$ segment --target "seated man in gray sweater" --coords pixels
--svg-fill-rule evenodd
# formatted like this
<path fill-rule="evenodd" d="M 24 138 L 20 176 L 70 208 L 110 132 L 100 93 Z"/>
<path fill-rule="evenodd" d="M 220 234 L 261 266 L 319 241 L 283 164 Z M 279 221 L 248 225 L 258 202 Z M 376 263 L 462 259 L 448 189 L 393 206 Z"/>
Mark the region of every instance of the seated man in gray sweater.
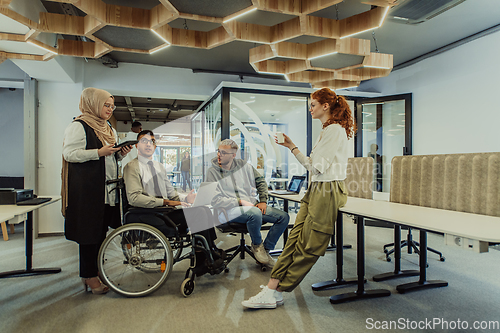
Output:
<path fill-rule="evenodd" d="M 218 182 L 217 192 L 212 201 L 212 206 L 223 208 L 227 211 L 229 222 L 245 223 L 252 241 L 251 248 L 258 262 L 273 267 L 275 260 L 268 254 L 275 246 L 279 238 L 287 227 L 289 222 L 289 215 L 283 211 L 267 206 L 268 194 L 266 181 L 255 168 L 243 160 L 235 158 L 239 146 L 232 140 L 226 139 L 221 142 L 217 151 L 217 157 L 212 160 L 212 164 L 207 173 L 206 182 Z M 268 233 L 266 239 L 262 242 L 261 231 L 262 223 L 274 223 Z M 252 193 L 256 188 L 258 200 Z M 226 222 L 225 217 L 221 216 L 221 222 Z"/>

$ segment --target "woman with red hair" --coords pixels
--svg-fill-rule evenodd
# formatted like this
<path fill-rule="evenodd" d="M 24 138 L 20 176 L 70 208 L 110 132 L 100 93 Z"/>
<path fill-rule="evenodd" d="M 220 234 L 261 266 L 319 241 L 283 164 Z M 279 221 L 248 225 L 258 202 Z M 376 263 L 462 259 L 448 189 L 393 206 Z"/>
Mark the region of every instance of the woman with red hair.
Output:
<path fill-rule="evenodd" d="M 356 131 L 356 126 L 350 109 L 345 98 L 337 95 L 331 89 L 323 88 L 311 94 L 311 103 L 309 111 L 313 119 L 317 119 L 322 122 L 323 128 L 315 145 L 309 157 L 305 156 L 292 141 L 288 136 L 284 135 L 284 143 L 278 143 L 290 149 L 297 159 L 310 173 L 311 182 L 301 202 L 301 206 L 286 244 L 272 271 L 270 282 L 255 296 L 241 303 L 245 308 L 273 308 L 284 303 L 282 292 L 290 292 L 299 284 L 319 258 L 325 254 L 329 242 L 334 232 L 334 227 L 339 207 L 343 207 L 347 200 L 347 193 L 344 182 L 346 175 L 348 152 L 348 139 L 352 138 Z"/>

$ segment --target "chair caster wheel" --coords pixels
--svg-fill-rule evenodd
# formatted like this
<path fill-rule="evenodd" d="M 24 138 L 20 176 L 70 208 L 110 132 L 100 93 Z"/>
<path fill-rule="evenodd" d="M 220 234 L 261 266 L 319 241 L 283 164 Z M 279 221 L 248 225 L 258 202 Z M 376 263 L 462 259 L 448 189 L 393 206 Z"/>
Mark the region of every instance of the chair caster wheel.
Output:
<path fill-rule="evenodd" d="M 388 250 L 386 249 L 384 249 L 384 253 L 387 254 L 388 252 Z"/>
<path fill-rule="evenodd" d="M 443 262 L 445 261 L 445 257 L 440 257 L 440 259 L 439 260 Z"/>
<path fill-rule="evenodd" d="M 188 278 L 184 280 L 181 285 L 181 292 L 184 297 L 187 297 L 191 295 L 194 290 L 195 285 L 195 281 L 190 279 L 191 278 Z"/>
<path fill-rule="evenodd" d="M 229 268 L 225 268 L 224 271 L 226 273 L 230 272 L 229 271 Z"/>
<path fill-rule="evenodd" d="M 387 262 L 391 262 L 391 258 L 389 257 L 387 257 L 386 260 Z"/>

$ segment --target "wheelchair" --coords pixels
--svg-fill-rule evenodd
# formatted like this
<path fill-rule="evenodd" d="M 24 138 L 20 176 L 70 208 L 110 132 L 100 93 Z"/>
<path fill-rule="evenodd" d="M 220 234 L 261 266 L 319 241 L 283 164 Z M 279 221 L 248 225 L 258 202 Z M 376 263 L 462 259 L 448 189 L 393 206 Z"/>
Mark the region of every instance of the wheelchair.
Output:
<path fill-rule="evenodd" d="M 180 288 L 182 296 L 187 297 L 193 293 L 195 286 L 195 277 L 208 273 L 212 275 L 227 271 L 225 257 L 215 258 L 205 237 L 197 234 L 192 234 L 187 230 L 182 230 L 164 213 L 172 210 L 172 208 L 141 208 L 129 207 L 126 197 L 125 187 L 122 179 L 108 181 L 107 183 L 117 183 L 115 190 L 121 193 L 123 218 L 123 225 L 111 232 L 101 245 L 98 257 L 98 267 L 101 278 L 106 285 L 118 294 L 129 297 L 141 297 L 152 293 L 162 286 L 171 274 L 174 264 L 183 260 L 191 260 Z M 213 217 L 211 210 L 206 207 L 198 207 L 192 209 L 205 209 L 207 217 Z M 184 249 L 188 250 L 183 255 Z"/>

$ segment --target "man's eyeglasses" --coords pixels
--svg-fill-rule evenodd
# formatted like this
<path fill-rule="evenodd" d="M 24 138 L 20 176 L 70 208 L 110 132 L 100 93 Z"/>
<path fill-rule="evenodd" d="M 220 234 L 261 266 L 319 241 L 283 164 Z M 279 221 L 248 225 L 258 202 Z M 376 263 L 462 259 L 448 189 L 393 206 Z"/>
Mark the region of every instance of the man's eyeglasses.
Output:
<path fill-rule="evenodd" d="M 218 149 L 215 151 L 222 156 L 224 156 L 229 155 L 234 153 L 232 152 L 228 152 Z"/>
<path fill-rule="evenodd" d="M 139 142 L 143 144 L 150 144 L 155 145 L 156 143 L 155 139 L 152 139 L 150 140 L 146 138 L 141 138 Z"/>
<path fill-rule="evenodd" d="M 108 103 L 104 104 L 104 107 L 111 109 L 114 111 L 116 108 L 116 106 L 111 104 L 106 104 Z"/>

